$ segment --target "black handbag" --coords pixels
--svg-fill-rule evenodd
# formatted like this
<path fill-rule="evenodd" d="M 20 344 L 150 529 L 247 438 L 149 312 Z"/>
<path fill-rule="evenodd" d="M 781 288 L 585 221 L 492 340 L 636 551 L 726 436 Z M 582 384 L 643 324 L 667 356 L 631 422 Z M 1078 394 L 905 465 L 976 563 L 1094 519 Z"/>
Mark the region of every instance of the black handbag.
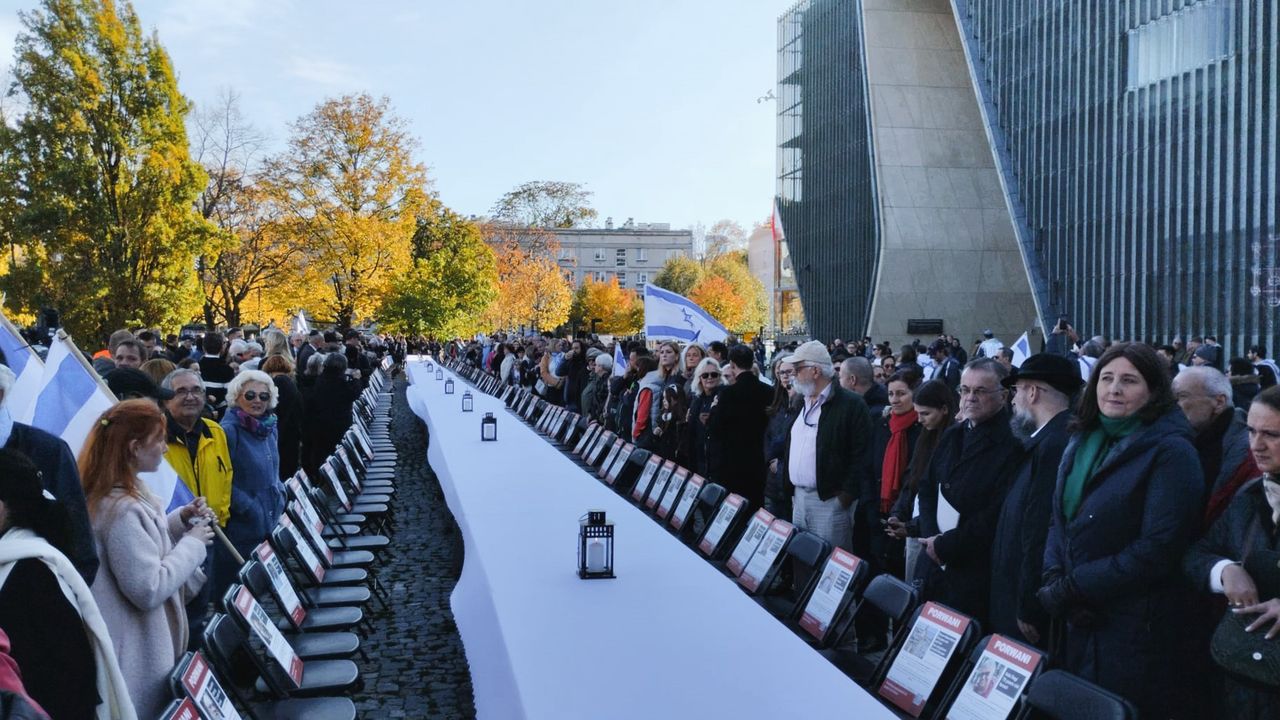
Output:
<path fill-rule="evenodd" d="M 1272 689 L 1280 689 L 1280 638 L 1267 640 L 1265 631 L 1246 632 L 1246 628 L 1259 616 L 1240 614 L 1228 610 L 1221 619 L 1212 637 L 1210 649 L 1215 663 L 1233 677 Z M 1259 550 L 1249 553 L 1243 565 L 1254 582 L 1261 599 L 1280 598 L 1280 552 Z"/>

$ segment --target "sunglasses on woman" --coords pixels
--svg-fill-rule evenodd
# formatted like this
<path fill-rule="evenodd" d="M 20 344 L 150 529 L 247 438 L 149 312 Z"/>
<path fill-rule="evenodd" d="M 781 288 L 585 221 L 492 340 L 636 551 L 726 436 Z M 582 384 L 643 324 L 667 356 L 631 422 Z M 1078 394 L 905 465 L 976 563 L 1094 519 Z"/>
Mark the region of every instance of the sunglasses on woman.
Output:
<path fill-rule="evenodd" d="M 721 373 L 715 372 L 708 372 L 700 375 L 700 379 L 710 379 L 719 378 L 721 375 Z"/>
<path fill-rule="evenodd" d="M 243 398 L 249 401 L 254 401 L 258 399 L 267 400 L 269 399 L 269 392 L 263 392 L 247 391 L 241 394 Z"/>

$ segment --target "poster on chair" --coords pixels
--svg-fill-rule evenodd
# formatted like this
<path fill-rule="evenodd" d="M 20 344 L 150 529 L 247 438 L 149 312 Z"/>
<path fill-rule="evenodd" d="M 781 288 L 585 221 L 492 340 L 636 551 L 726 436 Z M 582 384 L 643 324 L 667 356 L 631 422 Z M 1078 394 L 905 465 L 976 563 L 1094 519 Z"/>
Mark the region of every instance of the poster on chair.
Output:
<path fill-rule="evenodd" d="M 924 605 L 878 691 L 881 696 L 913 717 L 919 717 L 952 656 L 970 622 L 969 618 L 930 601 Z"/>
<path fill-rule="evenodd" d="M 961 687 L 947 715 L 948 720 L 1005 720 L 1010 716 L 1042 659 L 1041 653 L 999 635 L 993 635 L 989 639 L 976 665 Z"/>

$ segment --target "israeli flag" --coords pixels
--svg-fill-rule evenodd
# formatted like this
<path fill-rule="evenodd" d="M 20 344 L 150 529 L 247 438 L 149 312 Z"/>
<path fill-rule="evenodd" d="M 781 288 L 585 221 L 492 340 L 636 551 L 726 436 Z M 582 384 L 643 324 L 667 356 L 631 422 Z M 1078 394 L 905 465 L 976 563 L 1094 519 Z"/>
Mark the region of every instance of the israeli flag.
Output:
<path fill-rule="evenodd" d="M 626 372 L 628 361 L 623 353 L 622 346 L 622 342 L 615 342 L 614 362 L 612 370 L 612 377 L 622 377 Z"/>
<path fill-rule="evenodd" d="M 17 419 L 61 438 L 68 444 L 74 456 L 78 457 L 94 424 L 117 400 L 88 364 L 69 337 L 60 332 L 52 343 L 34 401 Z M 158 496 L 169 511 L 190 502 L 194 497 L 166 461 L 162 461 L 161 467 L 156 471 L 138 475 L 151 491 Z"/>
<path fill-rule="evenodd" d="M 4 355 L 5 362 L 16 377 L 15 385 L 10 389 L 5 403 L 13 417 L 17 418 L 22 416 L 33 401 L 40 386 L 44 365 L 40 358 L 20 334 L 15 326 L 0 311 L 0 350 Z"/>
<path fill-rule="evenodd" d="M 1011 347 L 1013 354 L 1011 364 L 1015 367 L 1020 367 L 1032 354 L 1028 335 L 1025 331 Z"/>
<path fill-rule="evenodd" d="M 716 341 L 726 341 L 729 332 L 697 304 L 680 295 L 651 284 L 646 284 L 644 294 L 645 324 L 646 338 L 653 340 L 669 339 L 685 342 L 697 342 L 705 344 Z"/>
<path fill-rule="evenodd" d="M 310 329 L 309 325 L 305 317 L 304 313 L 300 310 L 291 322 L 291 333 L 308 333 Z"/>

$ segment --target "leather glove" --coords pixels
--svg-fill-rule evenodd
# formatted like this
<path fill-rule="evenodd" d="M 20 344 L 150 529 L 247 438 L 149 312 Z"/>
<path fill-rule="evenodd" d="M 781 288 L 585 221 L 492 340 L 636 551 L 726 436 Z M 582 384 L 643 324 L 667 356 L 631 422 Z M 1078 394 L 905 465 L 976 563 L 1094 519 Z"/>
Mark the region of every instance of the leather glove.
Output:
<path fill-rule="evenodd" d="M 1064 576 L 1047 584 L 1037 591 L 1037 598 L 1045 609 L 1052 617 L 1059 618 L 1064 617 L 1073 605 L 1077 604 L 1079 597 L 1079 592 L 1073 580 L 1068 576 Z"/>

